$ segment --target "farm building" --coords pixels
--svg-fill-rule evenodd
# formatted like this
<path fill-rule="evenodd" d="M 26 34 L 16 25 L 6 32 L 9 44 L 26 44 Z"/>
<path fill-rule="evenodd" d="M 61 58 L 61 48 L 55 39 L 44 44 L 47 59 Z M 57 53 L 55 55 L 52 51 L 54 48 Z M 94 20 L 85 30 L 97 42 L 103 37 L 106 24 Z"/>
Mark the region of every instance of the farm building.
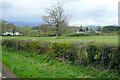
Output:
<path fill-rule="evenodd" d="M 11 36 L 16 35 L 23 35 L 18 32 L 15 32 L 14 34 L 11 32 L 6 32 L 1 34 L 6 36 L 7 35 Z"/>
<path fill-rule="evenodd" d="M 23 35 L 18 32 L 15 32 L 14 35 Z"/>

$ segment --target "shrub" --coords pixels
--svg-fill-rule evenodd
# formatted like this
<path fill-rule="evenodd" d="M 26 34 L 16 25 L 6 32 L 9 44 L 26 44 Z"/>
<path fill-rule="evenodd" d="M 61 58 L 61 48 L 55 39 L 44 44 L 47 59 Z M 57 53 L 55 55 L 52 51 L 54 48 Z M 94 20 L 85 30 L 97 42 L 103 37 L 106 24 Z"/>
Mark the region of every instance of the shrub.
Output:
<path fill-rule="evenodd" d="M 51 43 L 49 47 L 50 47 L 51 51 L 51 53 L 52 57 L 57 59 L 61 61 L 70 60 L 70 61 L 74 61 L 75 59 L 75 52 L 76 52 L 74 47 L 72 45 L 65 43 L 64 43 L 55 42 Z"/>
<path fill-rule="evenodd" d="M 88 33 L 73 33 L 69 35 L 67 35 L 72 37 L 77 36 L 88 36 Z"/>
<path fill-rule="evenodd" d="M 28 50 L 30 52 L 35 52 L 33 53 L 41 54 L 46 53 L 47 49 L 46 51 L 47 46 L 42 42 L 40 41 L 29 41 L 28 44 L 29 42 L 28 47 L 29 47 Z"/>
<path fill-rule="evenodd" d="M 70 36 L 73 37 L 76 36 L 92 36 L 96 35 L 97 36 L 101 35 L 101 33 L 95 33 L 95 31 L 87 33 L 73 33 L 66 36 Z"/>
<path fill-rule="evenodd" d="M 11 47 L 17 50 L 28 52 L 36 53 L 39 54 L 48 53 L 49 51 L 48 45 L 51 43 L 47 42 L 43 42 L 35 40 L 24 40 L 10 39 L 5 39 L 4 41 L 3 39 L 2 45 L 7 47 Z"/>
<path fill-rule="evenodd" d="M 120 70 L 120 50 L 119 52 L 118 47 L 117 47 L 113 49 L 113 52 L 111 57 L 111 61 L 109 65 L 109 68 L 114 68 L 118 70 L 119 72 Z"/>
<path fill-rule="evenodd" d="M 102 52 L 101 50 L 102 54 L 101 61 L 101 65 L 107 68 L 108 64 L 109 66 L 111 56 L 112 54 L 112 46 L 108 45 L 103 45 L 102 48 Z"/>
<path fill-rule="evenodd" d="M 89 61 L 90 62 L 96 62 L 94 61 L 98 62 L 100 60 L 101 56 L 100 49 L 98 45 L 91 43 L 93 44 L 88 44 L 87 49 L 86 49 Z"/>
<path fill-rule="evenodd" d="M 81 42 L 78 42 L 74 43 L 74 45 L 77 49 L 77 55 L 76 59 L 74 63 L 76 65 L 87 65 L 88 61 L 88 59 L 86 49 L 86 44 Z"/>
<path fill-rule="evenodd" d="M 118 46 L 112 45 L 106 45 L 102 46 L 102 54 L 103 52 L 101 60 L 102 66 L 106 67 L 106 68 L 110 69 L 110 68 L 119 70 L 120 72 L 120 52 L 118 48 Z"/>

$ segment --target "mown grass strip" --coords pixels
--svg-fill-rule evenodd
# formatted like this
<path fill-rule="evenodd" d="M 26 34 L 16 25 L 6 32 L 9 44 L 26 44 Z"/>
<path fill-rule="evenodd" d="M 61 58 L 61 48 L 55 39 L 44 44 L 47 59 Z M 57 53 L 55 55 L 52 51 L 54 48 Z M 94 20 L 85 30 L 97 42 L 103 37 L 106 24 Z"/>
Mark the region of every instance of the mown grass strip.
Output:
<path fill-rule="evenodd" d="M 1 48 L 3 48 L 2 53 L 2 62 L 12 70 L 18 77 L 23 78 L 117 78 L 118 76 L 115 71 L 108 71 L 104 72 L 100 69 L 91 68 L 89 67 L 79 66 L 75 66 L 69 63 L 70 62 L 61 63 L 55 60 L 49 60 L 50 58 L 46 55 L 45 54 L 37 55 L 30 53 L 28 53 L 17 51 L 11 48 L 3 47 Z"/>

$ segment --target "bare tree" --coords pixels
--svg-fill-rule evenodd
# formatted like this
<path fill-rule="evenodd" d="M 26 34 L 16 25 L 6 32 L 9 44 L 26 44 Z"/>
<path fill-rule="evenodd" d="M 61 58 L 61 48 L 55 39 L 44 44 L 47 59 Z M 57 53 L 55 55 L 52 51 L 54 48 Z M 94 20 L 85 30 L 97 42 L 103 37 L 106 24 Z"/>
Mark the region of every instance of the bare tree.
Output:
<path fill-rule="evenodd" d="M 61 30 L 59 29 L 61 28 L 66 25 L 67 25 L 70 18 L 70 16 L 69 15 L 64 13 L 64 9 L 62 4 L 58 3 L 57 5 L 52 6 L 52 8 L 51 9 L 47 9 L 47 13 L 48 15 L 47 16 L 43 16 L 43 20 L 50 24 L 50 25 L 55 27 L 56 33 L 56 39 L 58 39 L 58 36 Z"/>

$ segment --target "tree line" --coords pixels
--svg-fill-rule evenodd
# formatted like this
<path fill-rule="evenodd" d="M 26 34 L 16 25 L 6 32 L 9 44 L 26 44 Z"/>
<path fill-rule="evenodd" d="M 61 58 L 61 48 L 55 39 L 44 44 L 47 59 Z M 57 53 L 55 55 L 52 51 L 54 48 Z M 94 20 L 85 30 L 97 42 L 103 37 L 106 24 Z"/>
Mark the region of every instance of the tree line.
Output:
<path fill-rule="evenodd" d="M 49 24 L 42 24 L 38 26 L 34 26 L 30 27 L 29 26 L 19 27 L 13 24 L 14 23 L 9 23 L 6 21 L 2 19 L 0 21 L 0 27 L 1 30 L 0 33 L 1 36 L 3 32 L 4 33 L 8 31 L 12 32 L 14 34 L 16 32 L 22 33 L 23 35 L 28 36 L 39 36 L 43 35 L 43 36 L 47 35 L 51 35 L 55 36 L 55 34 L 57 39 L 59 37 L 57 36 L 67 35 L 73 33 L 77 33 L 82 32 L 89 33 L 89 32 L 93 34 L 95 33 L 95 31 L 101 32 L 103 33 L 118 32 L 120 29 L 120 27 L 118 26 L 107 26 L 101 27 L 99 26 L 96 28 L 83 27 L 82 24 L 80 27 L 76 26 L 69 26 L 69 20 L 71 19 L 71 15 L 65 13 L 63 6 L 63 4 L 57 3 L 59 4 L 55 5 L 48 9 L 47 7 L 46 11 L 47 15 L 42 17 L 43 20 Z"/>
<path fill-rule="evenodd" d="M 1 32 L 0 30 L 0 35 L 3 35 L 1 34 L 7 32 L 11 32 L 13 33 L 18 32 L 24 35 L 25 36 L 55 36 L 56 34 L 56 29 L 55 27 L 48 24 L 42 24 L 38 26 L 31 26 L 33 27 L 25 26 L 21 27 L 17 26 L 12 23 L 8 23 L 8 22 L 2 19 L 0 21 L 0 28 Z M 72 33 L 81 32 L 86 32 L 86 33 L 90 32 L 94 33 L 92 32 L 98 31 L 102 33 L 109 33 L 116 32 L 120 31 L 120 27 L 118 26 L 106 26 L 102 27 L 98 26 L 99 27 L 93 28 L 85 27 L 81 25 L 80 27 L 76 26 L 65 26 L 60 29 L 58 35 L 61 36 L 68 35 Z"/>

